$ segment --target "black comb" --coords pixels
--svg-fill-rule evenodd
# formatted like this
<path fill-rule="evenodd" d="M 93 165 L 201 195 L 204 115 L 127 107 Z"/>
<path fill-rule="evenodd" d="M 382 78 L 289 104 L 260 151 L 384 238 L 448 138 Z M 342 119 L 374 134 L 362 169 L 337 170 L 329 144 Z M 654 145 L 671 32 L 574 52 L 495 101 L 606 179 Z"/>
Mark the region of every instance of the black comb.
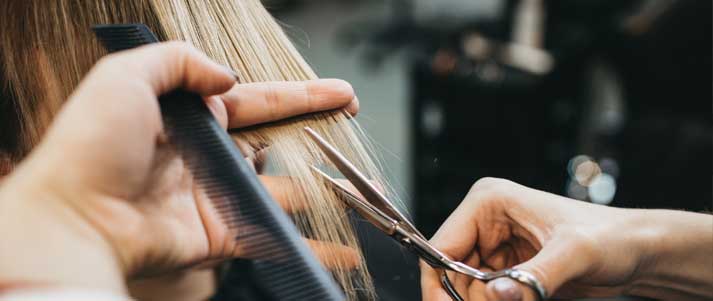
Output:
<path fill-rule="evenodd" d="M 228 134 L 217 122 L 200 95 L 179 89 L 158 97 L 165 128 L 170 141 L 176 148 L 199 185 L 204 189 L 219 212 L 223 221 L 231 230 L 235 230 L 237 246 L 246 251 L 245 257 L 251 262 L 250 277 L 256 281 L 261 299 L 272 300 L 345 300 L 344 296 L 334 281 L 322 267 L 302 240 L 297 229 L 285 213 L 270 196 Z M 145 24 L 118 24 L 114 25 L 99 25 L 92 28 L 103 45 L 111 52 L 120 51 L 159 41 Z"/>

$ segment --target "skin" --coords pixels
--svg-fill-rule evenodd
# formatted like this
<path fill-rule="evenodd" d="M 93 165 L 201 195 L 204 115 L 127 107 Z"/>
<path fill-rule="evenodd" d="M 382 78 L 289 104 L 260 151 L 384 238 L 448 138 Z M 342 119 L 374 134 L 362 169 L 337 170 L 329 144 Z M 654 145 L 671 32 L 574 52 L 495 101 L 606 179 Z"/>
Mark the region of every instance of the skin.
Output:
<path fill-rule="evenodd" d="M 649 297 L 662 300 L 710 300 L 713 296 L 713 238 L 713 215 L 667 210 L 624 209 L 602 206 L 578 201 L 529 188 L 506 180 L 487 178 L 477 182 L 460 205 L 441 227 L 431 241 L 434 246 L 448 255 L 469 265 L 487 270 L 497 270 L 513 267 L 530 272 L 540 280 L 551 296 L 560 298 L 603 297 L 626 295 Z M 510 279 L 499 279 L 485 284 L 465 276 L 450 273 L 449 277 L 465 300 L 535 300 L 533 292 Z M 438 272 L 421 262 L 423 300 L 452 300 L 440 286 Z"/>
<path fill-rule="evenodd" d="M 343 109 L 352 114 L 358 111 L 358 102 L 350 85 L 340 80 L 324 80 L 284 83 L 264 83 L 237 85 L 232 73 L 184 43 L 170 42 L 143 47 L 108 56 L 97 63 L 71 96 L 53 122 L 44 139 L 22 163 L 0 183 L 0 240 L 4 242 L 0 259 L 0 285 L 43 285 L 100 289 L 128 295 L 126 280 L 207 265 L 241 256 L 240 246 L 236 246 L 227 228 L 222 224 L 210 202 L 194 184 L 182 163 L 166 144 L 156 96 L 179 87 L 201 94 L 219 122 L 227 128 L 236 128 L 317 111 Z M 308 244 L 328 268 L 336 257 L 356 265 L 359 259 L 354 249 L 307 240 Z M 263 182 L 279 203 L 284 204 L 284 196 L 292 185 L 288 178 L 262 177 Z"/>

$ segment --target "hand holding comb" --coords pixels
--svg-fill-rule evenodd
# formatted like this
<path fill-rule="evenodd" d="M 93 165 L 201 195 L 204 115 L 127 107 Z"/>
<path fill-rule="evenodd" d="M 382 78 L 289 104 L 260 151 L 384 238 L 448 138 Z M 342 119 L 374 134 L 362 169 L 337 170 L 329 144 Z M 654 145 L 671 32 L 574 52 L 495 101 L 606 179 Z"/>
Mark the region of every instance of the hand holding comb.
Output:
<path fill-rule="evenodd" d="M 243 250 L 246 258 L 250 258 L 255 280 L 261 283 L 262 295 L 271 300 L 344 300 L 343 296 L 332 279 L 315 258 L 301 239 L 297 230 L 283 211 L 272 199 L 227 133 L 217 122 L 199 94 L 177 89 L 158 98 L 167 135 L 195 179 L 211 200 L 227 227 L 236 233 L 235 242 Z M 111 52 L 120 51 L 159 41 L 144 24 L 95 25 L 94 31 L 104 46 Z"/>

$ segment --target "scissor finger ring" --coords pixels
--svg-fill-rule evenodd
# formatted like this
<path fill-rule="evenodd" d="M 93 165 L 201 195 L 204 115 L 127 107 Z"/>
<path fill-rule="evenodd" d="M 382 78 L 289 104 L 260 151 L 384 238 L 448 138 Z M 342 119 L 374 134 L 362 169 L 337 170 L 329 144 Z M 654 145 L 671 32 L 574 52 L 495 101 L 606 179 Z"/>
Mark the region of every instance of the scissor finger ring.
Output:
<path fill-rule="evenodd" d="M 515 269 L 509 269 L 504 271 L 503 276 L 490 279 L 491 280 L 503 277 L 510 278 L 520 283 L 525 285 L 531 289 L 536 293 L 536 301 L 543 301 L 546 297 L 546 290 L 539 280 L 531 273 L 526 271 Z M 447 275 L 446 270 L 441 270 L 441 275 L 440 280 L 443 287 L 449 295 L 454 301 L 464 301 L 464 300 L 457 291 L 450 280 Z"/>

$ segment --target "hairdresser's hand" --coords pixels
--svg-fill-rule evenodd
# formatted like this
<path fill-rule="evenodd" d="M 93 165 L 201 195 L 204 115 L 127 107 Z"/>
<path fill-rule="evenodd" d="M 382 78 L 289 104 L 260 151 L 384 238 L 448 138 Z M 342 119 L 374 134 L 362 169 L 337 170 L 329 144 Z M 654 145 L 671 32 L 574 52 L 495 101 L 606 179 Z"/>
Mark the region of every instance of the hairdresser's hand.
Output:
<path fill-rule="evenodd" d="M 316 111 L 345 108 L 354 115 L 358 107 L 351 87 L 342 81 L 326 80 L 302 82 L 237 85 L 231 73 L 192 48 L 180 43 L 163 43 L 115 54 L 101 60 L 77 88 L 55 120 L 42 142 L 22 164 L 0 185 L 0 239 L 2 246 L 0 261 L 0 280 L 55 285 L 72 285 L 124 290 L 124 277 L 140 274 L 150 274 L 242 255 L 217 215 L 210 202 L 193 183 L 191 176 L 165 142 L 157 95 L 179 87 L 202 94 L 218 119 L 227 127 L 240 127 Z M 358 261 L 354 251 L 346 247 L 332 246 L 328 255 L 324 244 L 312 241 L 311 245 L 318 255 L 336 260 Z M 290 186 L 286 179 L 264 178 L 267 189 L 282 188 L 275 196 L 279 203 Z"/>
<path fill-rule="evenodd" d="M 482 179 L 473 186 L 463 202 L 441 227 L 431 241 L 435 247 L 459 261 L 486 270 L 499 270 L 515 266 L 536 276 L 542 283 L 550 295 L 564 298 L 614 296 L 627 294 L 660 298 L 664 300 L 701 300 L 711 297 L 712 291 L 705 289 L 713 287 L 713 261 L 710 257 L 713 251 L 713 216 L 666 210 L 641 210 L 606 207 L 569 199 L 498 179 Z M 518 300 L 534 300 L 534 292 L 509 279 L 498 279 L 485 284 L 464 275 L 449 273 L 449 277 L 465 300 L 511 301 Z M 421 263 L 423 300 L 451 300 L 440 285 L 438 273 L 426 264 Z"/>

